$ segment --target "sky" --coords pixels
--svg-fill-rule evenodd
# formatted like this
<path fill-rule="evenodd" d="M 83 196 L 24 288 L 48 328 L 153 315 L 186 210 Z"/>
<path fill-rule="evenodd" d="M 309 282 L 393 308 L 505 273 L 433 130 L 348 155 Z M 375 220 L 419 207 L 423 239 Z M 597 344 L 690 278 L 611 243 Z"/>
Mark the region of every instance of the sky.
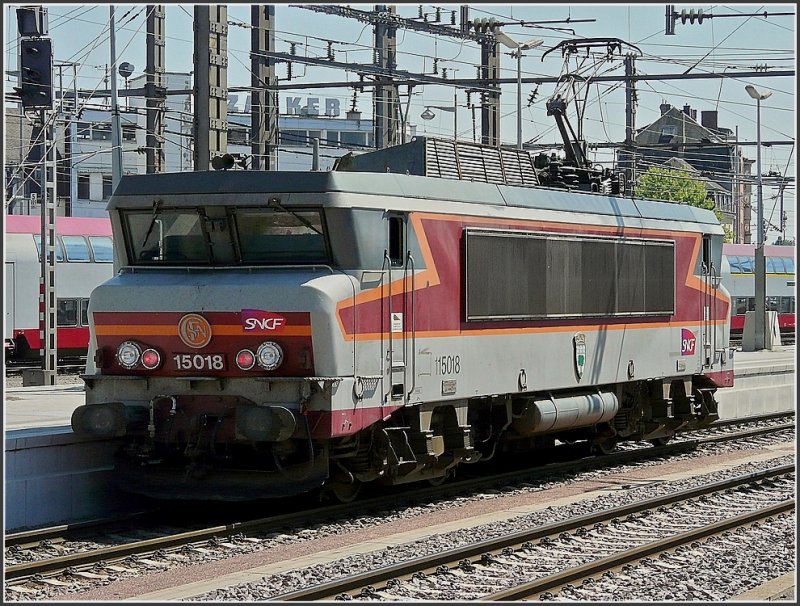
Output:
<path fill-rule="evenodd" d="M 646 127 L 658 118 L 662 101 L 681 108 L 687 104 L 698 111 L 718 110 L 718 124 L 738 134 L 745 157 L 756 158 L 756 103 L 744 89 L 749 84 L 773 94 L 761 103 L 761 140 L 777 142 L 761 149 L 762 172 L 796 177 L 796 78 L 769 75 L 778 70 L 796 70 L 796 11 L 793 4 L 674 5 L 677 12 L 703 9 L 703 23 L 677 20 L 674 35 L 665 34 L 665 4 L 470 4 L 470 19 L 491 18 L 507 23 L 501 29 L 517 43 L 540 37 L 544 43 L 524 52 L 520 65 L 522 77 L 555 77 L 580 68 L 581 75 L 624 75 L 622 59 L 617 55 L 610 61 L 580 53 L 566 62 L 556 45 L 565 39 L 606 37 L 617 38 L 638 48 L 636 72 L 643 75 L 723 73 L 759 70 L 766 76 L 642 81 L 637 86 L 636 128 Z M 339 62 L 372 64 L 373 26 L 356 20 L 319 13 L 293 5 L 277 4 L 275 19 L 277 51 L 288 52 L 292 41 L 298 54 L 325 58 L 330 47 Z M 82 89 L 102 89 L 109 60 L 109 4 L 44 4 L 49 14 L 49 30 L 56 62 L 78 62 L 78 86 Z M 475 78 L 480 60 L 479 45 L 457 38 L 399 29 L 397 33 L 397 70 L 433 75 L 447 69 L 448 77 Z M 623 142 L 625 134 L 625 94 L 623 82 L 590 84 L 577 92 L 585 101 L 582 125 L 584 138 L 591 143 Z M 454 106 L 453 87 L 436 85 L 415 86 L 409 100 L 407 87 L 400 87 L 400 104 L 408 104 L 408 120 L 422 134 L 453 136 L 453 113 L 434 109 L 435 118 L 425 121 L 420 116 L 426 106 Z M 192 72 L 194 4 L 166 4 L 166 71 Z M 142 75 L 145 65 L 145 4 L 115 6 L 117 60 L 134 64 L 133 78 Z M 548 144 L 560 141 L 553 118 L 546 115 L 545 103 L 556 91 L 555 84 L 522 84 L 522 141 Z M 228 4 L 228 87 L 249 86 L 250 4 Z M 293 65 L 291 82 L 285 64 L 277 65 L 279 84 L 323 82 L 358 82 L 358 74 L 320 66 Z M 8 72 L 15 69 L 18 50 L 15 5 L 4 5 L 4 86 L 7 93 L 17 82 Z M 517 141 L 517 84 L 502 85 L 500 139 L 512 145 Z M 354 100 L 353 88 L 300 89 L 281 92 L 280 109 L 285 113 L 287 96 L 338 100 L 345 111 Z M 480 110 L 469 110 L 465 91 L 457 91 L 459 139 L 480 138 Z M 443 23 L 449 25 L 452 10 L 459 23 L 459 5 L 394 4 L 398 16 L 417 19 L 421 10 L 432 23 L 438 5 Z M 778 188 L 764 185 L 764 218 L 775 226 L 780 226 Z M 795 184 L 784 190 L 783 203 L 787 218 L 786 238 L 796 237 Z M 502 46 L 500 77 L 517 78 L 517 60 Z M 371 89 L 356 94 L 356 108 L 371 117 Z M 590 152 L 590 158 L 600 163 L 610 159 L 607 151 Z M 578 128 L 575 102 L 567 108 L 571 123 Z M 63 87 L 72 87 L 72 68 L 64 70 Z M 766 239 L 769 244 L 781 233 L 769 228 Z M 374 4 L 353 5 L 352 9 L 373 10 Z M 471 103 L 478 104 L 478 96 L 472 93 Z M 536 89 L 532 104 L 527 101 Z M 119 77 L 120 90 L 126 85 Z"/>

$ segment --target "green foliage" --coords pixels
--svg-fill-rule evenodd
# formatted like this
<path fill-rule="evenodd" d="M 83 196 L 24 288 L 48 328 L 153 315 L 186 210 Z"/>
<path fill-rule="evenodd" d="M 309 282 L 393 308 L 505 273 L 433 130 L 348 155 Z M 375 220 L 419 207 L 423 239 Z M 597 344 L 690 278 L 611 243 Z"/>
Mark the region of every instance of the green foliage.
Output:
<path fill-rule="evenodd" d="M 711 210 L 715 207 L 713 201 L 709 199 L 705 185 L 699 180 L 692 177 L 687 171 L 662 167 L 651 167 L 636 180 L 635 194 L 640 197 L 677 202 Z"/>
<path fill-rule="evenodd" d="M 713 201 L 708 196 L 707 190 L 702 181 L 694 178 L 685 170 L 654 166 L 650 168 L 637 179 L 635 190 L 635 195 L 639 197 L 676 202 L 714 211 L 725 232 L 724 242 L 733 242 L 733 232 L 726 224 L 722 223 L 723 214 L 715 206 Z"/>

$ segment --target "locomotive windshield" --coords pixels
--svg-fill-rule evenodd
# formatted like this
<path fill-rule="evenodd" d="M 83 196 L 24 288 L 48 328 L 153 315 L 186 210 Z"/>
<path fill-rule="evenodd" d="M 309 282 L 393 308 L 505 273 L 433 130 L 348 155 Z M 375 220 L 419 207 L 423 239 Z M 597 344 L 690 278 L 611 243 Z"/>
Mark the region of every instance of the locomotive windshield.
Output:
<path fill-rule="evenodd" d="M 330 263 L 322 215 L 320 210 L 275 208 L 162 208 L 157 206 L 151 211 L 120 210 L 133 265 L 209 265 Z"/>

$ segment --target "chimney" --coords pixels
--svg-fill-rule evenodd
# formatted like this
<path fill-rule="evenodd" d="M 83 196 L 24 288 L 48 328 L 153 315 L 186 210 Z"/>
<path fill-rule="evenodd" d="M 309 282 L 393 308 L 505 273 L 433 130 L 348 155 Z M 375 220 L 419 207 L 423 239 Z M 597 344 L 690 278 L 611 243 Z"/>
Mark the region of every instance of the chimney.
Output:
<path fill-rule="evenodd" d="M 683 108 L 683 113 L 685 114 L 694 120 L 696 120 L 697 110 L 691 108 L 689 104 L 685 104 Z"/>
<path fill-rule="evenodd" d="M 660 106 L 660 111 L 662 116 L 666 114 L 671 108 L 671 105 L 665 101 L 662 101 L 662 102 Z"/>
<path fill-rule="evenodd" d="M 711 129 L 718 129 L 718 112 L 715 110 L 708 111 L 701 111 L 701 122 L 702 126 Z"/>

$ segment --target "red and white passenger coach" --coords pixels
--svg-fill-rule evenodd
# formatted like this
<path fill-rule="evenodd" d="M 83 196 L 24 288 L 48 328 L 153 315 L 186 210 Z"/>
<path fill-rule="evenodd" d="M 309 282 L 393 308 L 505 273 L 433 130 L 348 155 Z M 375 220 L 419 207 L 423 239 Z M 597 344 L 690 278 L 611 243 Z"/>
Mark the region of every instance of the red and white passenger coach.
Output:
<path fill-rule="evenodd" d="M 56 270 L 55 275 L 57 334 L 57 350 L 60 358 L 86 356 L 89 339 L 89 325 L 87 311 L 89 296 L 93 288 L 113 275 L 113 251 L 110 220 L 103 218 L 56 217 Z M 40 334 L 40 282 L 41 220 L 39 216 L 9 215 L 5 217 L 5 329 L 4 333 L 5 353 L 7 359 L 39 359 L 42 345 Z"/>

